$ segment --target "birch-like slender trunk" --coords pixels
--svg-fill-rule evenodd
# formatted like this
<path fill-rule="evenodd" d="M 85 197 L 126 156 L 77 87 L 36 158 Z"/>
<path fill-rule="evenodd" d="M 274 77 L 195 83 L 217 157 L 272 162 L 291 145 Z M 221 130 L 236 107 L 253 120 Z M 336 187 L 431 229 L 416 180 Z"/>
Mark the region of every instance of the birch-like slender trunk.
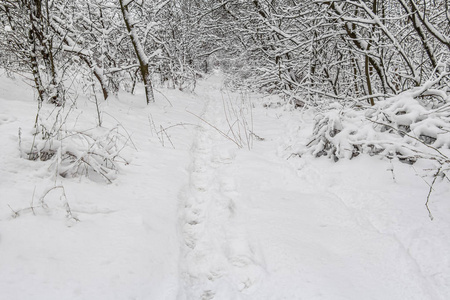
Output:
<path fill-rule="evenodd" d="M 155 102 L 153 90 L 150 75 L 148 62 L 148 58 L 145 53 L 142 45 L 139 39 L 136 31 L 134 27 L 134 23 L 131 17 L 128 6 L 130 2 L 127 0 L 119 0 L 120 5 L 123 18 L 129 35 L 139 63 L 139 68 L 144 84 L 147 103 L 148 104 L 151 102 Z"/>

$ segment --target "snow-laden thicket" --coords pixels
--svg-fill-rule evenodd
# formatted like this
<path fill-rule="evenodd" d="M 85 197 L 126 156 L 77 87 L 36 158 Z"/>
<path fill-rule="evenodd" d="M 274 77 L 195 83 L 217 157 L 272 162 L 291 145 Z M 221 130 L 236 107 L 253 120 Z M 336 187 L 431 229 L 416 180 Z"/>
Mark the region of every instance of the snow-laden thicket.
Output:
<path fill-rule="evenodd" d="M 236 33 L 232 36 L 234 55 L 230 60 L 230 66 L 226 65 L 234 75 L 231 80 L 234 84 L 243 85 L 272 94 L 279 94 L 288 102 L 316 104 L 324 99 L 328 102 L 345 101 L 366 101 L 372 105 L 381 100 L 422 85 L 433 78 L 435 74 L 448 72 L 450 41 L 449 7 L 446 1 L 427 1 L 381 0 L 368 1 L 357 0 L 353 1 L 279 1 L 275 3 L 264 1 L 229 1 L 222 11 L 215 11 L 215 15 L 221 24 L 233 24 Z M 448 76 L 442 80 L 448 82 Z"/>
<path fill-rule="evenodd" d="M 128 164 L 127 160 L 121 155 L 122 150 L 132 142 L 125 129 L 119 124 L 110 128 L 97 126 L 93 127 L 85 126 L 90 123 L 82 116 L 73 113 L 73 107 L 67 108 L 62 107 L 55 109 L 45 104 L 38 111 L 34 128 L 19 131 L 20 147 L 20 157 L 32 160 L 46 161 L 54 176 L 71 177 L 86 176 L 96 180 L 101 178 L 110 184 L 115 177 L 119 169 L 119 164 Z"/>
<path fill-rule="evenodd" d="M 12 71 L 26 70 L 31 72 L 41 100 L 50 100 L 60 104 L 65 101 L 63 92 L 68 86 L 71 78 L 66 71 L 69 66 L 88 67 L 106 98 L 117 92 L 122 80 L 130 77 L 134 82 L 143 80 L 148 100 L 152 101 L 153 75 L 166 85 L 185 90 L 193 90 L 198 77 L 218 66 L 227 71 L 233 84 L 283 96 L 286 102 L 293 101 L 300 102 L 365 100 L 372 104 L 378 101 L 424 84 L 435 75 L 449 70 L 450 30 L 448 1 L 387 0 L 317 1 L 298 2 L 294 1 L 196 1 L 152 1 L 148 2 L 101 0 L 95 2 L 84 0 L 71 1 L 63 0 L 49 2 L 12 0 L 0 2 L 0 50 L 0 64 Z M 448 75 L 441 80 L 448 82 Z"/>
<path fill-rule="evenodd" d="M 378 155 L 389 157 L 395 157 L 412 163 L 421 158 L 433 159 L 443 163 L 449 163 L 448 152 L 450 145 L 450 103 L 446 102 L 435 105 L 430 101 L 414 96 L 414 91 L 407 91 L 397 96 L 378 102 L 375 106 L 364 109 L 357 109 L 336 104 L 332 105 L 329 109 L 317 115 L 313 134 L 307 146 L 309 152 L 316 156 L 327 156 L 337 160 L 341 158 L 350 159 L 361 154 Z"/>
<path fill-rule="evenodd" d="M 430 85 L 409 90 L 398 95 L 379 102 L 372 107 L 346 107 L 337 103 L 332 104 L 326 109 L 317 114 L 313 130 L 308 142 L 301 147 L 297 154 L 301 155 L 307 153 L 317 157 L 325 156 L 337 161 L 341 159 L 351 159 L 360 155 L 380 156 L 390 159 L 397 159 L 404 163 L 413 164 L 420 160 L 424 160 L 429 162 L 423 178 L 429 178 L 429 191 L 425 203 L 430 219 L 434 219 L 428 204 L 438 178 L 446 183 L 450 182 L 450 102 L 445 90 L 430 89 Z"/>

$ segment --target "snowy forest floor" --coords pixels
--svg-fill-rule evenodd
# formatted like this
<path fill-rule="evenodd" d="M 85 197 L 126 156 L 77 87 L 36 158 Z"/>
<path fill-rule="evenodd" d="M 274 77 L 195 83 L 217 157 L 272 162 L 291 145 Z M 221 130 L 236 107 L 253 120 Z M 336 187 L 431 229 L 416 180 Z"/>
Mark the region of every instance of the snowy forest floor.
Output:
<path fill-rule="evenodd" d="M 120 94 L 120 98 L 100 103 L 104 128 L 118 127 L 132 137 L 121 154 L 131 163 L 121 166 L 116 179 L 110 185 L 95 177 L 64 178 L 56 176 L 51 161 L 31 161 L 19 157 L 19 127 L 24 136 L 33 130 L 37 107 L 32 90 L 19 79 L 0 78 L 0 299 L 343 299 L 448 299 L 450 295 L 450 191 L 448 182 L 437 182 L 429 201 L 434 220 L 430 221 L 425 205 L 431 179 L 422 177 L 427 164 L 410 165 L 377 157 L 359 156 L 350 161 L 333 162 L 327 159 L 292 155 L 291 145 L 307 142 L 313 126 L 314 111 L 292 111 L 282 108 L 267 108 L 262 104 L 267 101 L 256 95 L 240 95 L 223 89 L 221 76 L 216 74 L 201 82 L 194 94 L 162 89 L 155 104 L 146 106 L 143 95 Z M 79 97 L 65 124 L 80 131 L 96 128 L 96 107 L 88 98 Z M 255 135 L 247 137 L 235 131 L 234 142 L 225 137 L 238 114 Z M 55 186 L 62 186 L 74 218 L 66 218 L 67 207 L 62 199 L 62 189 L 48 190 Z M 46 207 L 38 206 L 41 198 Z M 245 147 L 239 148 L 236 141 Z"/>

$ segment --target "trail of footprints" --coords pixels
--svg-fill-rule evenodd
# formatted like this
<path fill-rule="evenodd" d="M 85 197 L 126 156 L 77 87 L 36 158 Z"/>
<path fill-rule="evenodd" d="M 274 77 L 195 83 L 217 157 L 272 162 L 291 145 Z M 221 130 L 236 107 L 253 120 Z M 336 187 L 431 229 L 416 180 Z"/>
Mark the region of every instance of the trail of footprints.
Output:
<path fill-rule="evenodd" d="M 180 267 L 183 286 L 180 292 L 181 298 L 192 299 L 239 299 L 246 295 L 250 295 L 257 285 L 262 280 L 264 272 L 258 259 L 259 253 L 257 247 L 252 247 L 244 227 L 239 221 L 239 206 L 237 202 L 239 198 L 235 182 L 231 174 L 227 174 L 227 168 L 233 164 L 234 155 L 232 151 L 219 147 L 220 136 L 215 129 L 205 123 L 198 132 L 191 150 L 192 162 L 188 169 L 189 177 L 189 184 L 180 192 L 180 227 L 182 238 L 182 243 Z M 219 121 L 218 116 L 210 113 L 213 109 L 210 104 L 206 104 L 204 117 L 212 121 Z"/>

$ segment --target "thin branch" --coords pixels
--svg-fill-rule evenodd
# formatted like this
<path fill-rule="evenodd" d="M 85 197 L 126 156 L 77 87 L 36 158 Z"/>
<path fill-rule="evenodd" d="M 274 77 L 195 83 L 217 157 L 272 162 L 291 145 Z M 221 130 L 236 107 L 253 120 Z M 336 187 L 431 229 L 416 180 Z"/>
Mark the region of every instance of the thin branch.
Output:
<path fill-rule="evenodd" d="M 187 110 L 185 111 L 192 115 L 196 117 L 210 126 L 220 133 L 222 136 L 236 144 L 239 148 L 242 148 L 242 146 L 236 141 L 229 136 L 218 128 L 201 117 Z"/>
<path fill-rule="evenodd" d="M 368 118 L 365 118 L 369 121 L 375 123 L 379 125 L 386 126 L 394 130 L 411 138 L 419 142 L 429 148 L 439 153 L 443 159 L 447 162 L 449 161 L 449 158 L 436 148 L 429 145 L 425 143 L 419 139 L 413 136 L 412 136 L 404 131 L 396 128 L 388 124 L 383 123 L 372 120 Z"/>
<path fill-rule="evenodd" d="M 427 199 L 425 205 L 427 209 L 429 216 L 429 217 L 431 220 L 432 221 L 434 219 L 431 213 L 431 211 L 429 207 L 429 202 L 431 194 L 433 190 L 433 187 L 439 174 L 440 174 L 442 167 L 443 166 L 441 166 L 434 175 L 433 181 L 432 182 L 430 186 L 429 193 L 428 191 Z"/>

